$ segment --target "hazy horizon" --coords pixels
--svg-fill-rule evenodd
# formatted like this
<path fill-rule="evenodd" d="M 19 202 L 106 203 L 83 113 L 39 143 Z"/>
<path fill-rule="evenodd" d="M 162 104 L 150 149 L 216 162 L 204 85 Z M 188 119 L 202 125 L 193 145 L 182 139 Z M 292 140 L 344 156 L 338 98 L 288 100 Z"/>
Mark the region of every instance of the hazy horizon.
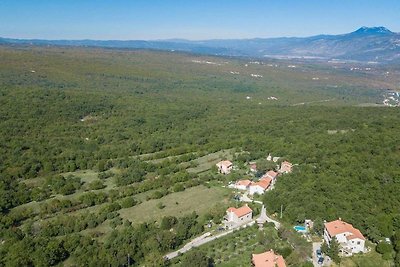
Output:
<path fill-rule="evenodd" d="M 177 40 L 194 41 L 198 41 L 221 40 L 229 40 L 240 39 L 244 40 L 249 39 L 254 39 L 261 38 L 259 39 L 280 38 L 305 38 L 324 34 L 329 35 L 334 35 L 347 34 L 355 31 L 363 27 L 384 27 L 393 32 L 398 33 L 389 28 L 382 25 L 378 25 L 374 26 L 375 25 L 367 26 L 363 25 L 359 27 L 348 32 L 339 33 L 335 34 L 330 34 L 322 33 L 313 35 L 305 36 L 285 36 L 265 37 L 261 37 L 255 36 L 257 37 L 243 38 L 221 38 L 199 39 L 191 39 L 183 38 L 175 37 L 177 38 L 155 39 L 93 39 L 89 38 L 71 39 L 64 38 L 62 39 L 38 38 L 11 37 L 7 36 L 0 36 L 0 38 L 16 39 L 25 40 L 35 40 L 56 41 L 83 41 L 87 40 L 98 41 L 170 41 Z"/>
<path fill-rule="evenodd" d="M 287 1 L 278 3 L 272 1 L 242 0 L 233 2 L 225 0 L 217 1 L 184 1 L 180 0 L 152 1 L 128 1 L 124 0 L 97 2 L 92 0 L 80 2 L 65 2 L 57 3 L 48 0 L 34 1 L 15 1 L 5 0 L 0 3 L 0 36 L 8 38 L 30 39 L 65 40 L 154 40 L 177 39 L 198 40 L 221 39 L 240 39 L 286 37 L 304 37 L 322 34 L 342 34 L 351 32 L 363 26 L 371 27 L 376 26 L 383 26 L 394 32 L 400 32 L 400 2 L 392 0 L 386 1 L 367 1 L 353 0 L 345 3 L 337 1 L 321 1 L 309 0 L 298 2 Z"/>

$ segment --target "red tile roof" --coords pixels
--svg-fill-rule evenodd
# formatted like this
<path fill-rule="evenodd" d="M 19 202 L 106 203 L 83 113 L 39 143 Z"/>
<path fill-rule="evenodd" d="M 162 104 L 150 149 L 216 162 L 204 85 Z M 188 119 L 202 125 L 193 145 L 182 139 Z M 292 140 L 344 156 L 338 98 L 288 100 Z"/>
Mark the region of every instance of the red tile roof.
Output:
<path fill-rule="evenodd" d="M 268 188 L 270 185 L 272 181 L 272 178 L 268 177 L 265 177 L 261 178 L 258 182 L 254 183 L 252 183 L 252 186 L 257 186 L 257 185 L 263 188 L 264 190 Z"/>
<path fill-rule="evenodd" d="M 252 209 L 246 205 L 243 206 L 239 208 L 230 207 L 227 211 L 230 212 L 234 212 L 236 216 L 240 218 L 241 217 L 246 215 L 252 212 Z"/>
<path fill-rule="evenodd" d="M 247 187 L 248 186 L 252 183 L 250 180 L 238 180 L 240 181 L 236 182 L 236 185 L 242 185 Z"/>
<path fill-rule="evenodd" d="M 293 164 L 287 161 L 283 161 L 282 163 L 283 165 L 287 165 L 291 167 L 292 165 Z"/>
<path fill-rule="evenodd" d="M 352 239 L 357 238 L 364 240 L 365 240 L 365 238 L 359 230 L 353 227 L 353 225 L 345 222 L 340 219 L 331 222 L 325 223 L 325 227 L 327 230 L 330 236 L 333 237 L 339 234 L 341 234 L 347 232 L 351 234 L 345 237 L 348 239 Z"/>
<path fill-rule="evenodd" d="M 289 162 L 287 161 L 285 161 L 281 163 L 280 173 L 281 172 L 291 172 L 292 170 L 293 165 Z"/>
<path fill-rule="evenodd" d="M 280 255 L 275 254 L 273 250 L 272 250 L 259 254 L 252 254 L 252 261 L 255 267 L 286 267 L 286 264 L 282 256 Z"/>
<path fill-rule="evenodd" d="M 274 179 L 278 174 L 277 172 L 271 170 L 269 171 L 262 177 L 266 176 L 270 177 Z"/>

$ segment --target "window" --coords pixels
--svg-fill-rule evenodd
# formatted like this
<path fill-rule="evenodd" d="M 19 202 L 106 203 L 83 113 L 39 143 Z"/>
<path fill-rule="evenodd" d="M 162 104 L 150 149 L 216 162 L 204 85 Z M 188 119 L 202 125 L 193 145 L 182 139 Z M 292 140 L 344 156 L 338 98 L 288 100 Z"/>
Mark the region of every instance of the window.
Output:
<path fill-rule="evenodd" d="M 359 241 L 358 240 L 357 245 L 360 245 L 362 243 Z"/>

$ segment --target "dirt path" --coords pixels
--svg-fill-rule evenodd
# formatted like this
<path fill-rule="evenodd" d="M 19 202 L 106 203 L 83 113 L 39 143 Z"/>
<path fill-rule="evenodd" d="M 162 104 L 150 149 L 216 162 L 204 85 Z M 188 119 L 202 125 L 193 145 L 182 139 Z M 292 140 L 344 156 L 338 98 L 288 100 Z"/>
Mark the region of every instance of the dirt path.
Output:
<path fill-rule="evenodd" d="M 297 104 L 292 104 L 292 106 L 306 105 L 307 104 L 318 103 L 327 102 L 335 100 L 335 98 L 331 98 L 333 99 L 328 99 L 316 101 L 305 102 L 295 103 Z"/>

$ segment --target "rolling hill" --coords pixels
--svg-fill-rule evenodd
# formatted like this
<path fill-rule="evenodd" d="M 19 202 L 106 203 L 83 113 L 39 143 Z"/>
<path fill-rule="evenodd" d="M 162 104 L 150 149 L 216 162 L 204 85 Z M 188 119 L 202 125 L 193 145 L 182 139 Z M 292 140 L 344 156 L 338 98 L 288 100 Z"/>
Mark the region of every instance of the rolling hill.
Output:
<path fill-rule="evenodd" d="M 400 62 L 400 34 L 392 32 L 384 27 L 362 27 L 357 30 L 350 33 L 338 35 L 320 35 L 308 37 L 257 38 L 253 39 L 245 39 L 213 40 L 194 41 L 179 39 L 149 41 L 141 40 L 129 40 L 125 41 L 117 40 L 37 40 L 18 39 L 0 38 L 0 44 L 48 45 L 63 46 L 82 46 L 116 48 L 128 48 L 181 51 L 202 54 L 241 57 L 249 57 L 262 58 L 266 57 L 286 59 L 291 59 L 296 58 L 314 60 L 337 60 L 371 62 L 386 63 Z"/>

